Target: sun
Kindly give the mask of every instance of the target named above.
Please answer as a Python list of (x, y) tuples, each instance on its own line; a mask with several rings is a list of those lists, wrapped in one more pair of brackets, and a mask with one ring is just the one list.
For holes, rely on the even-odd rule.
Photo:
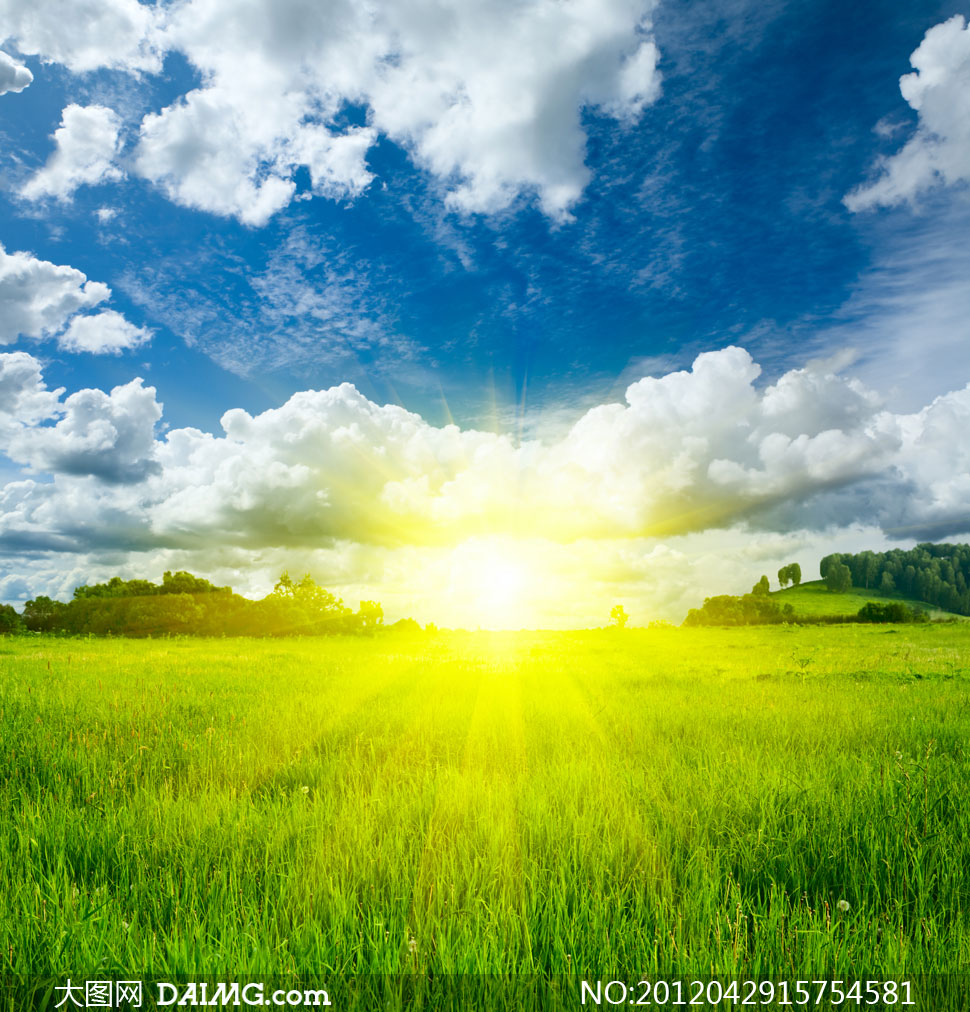
[(487, 559), (482, 565), (477, 575), (480, 584), (479, 599), (486, 611), (495, 611), (519, 603), (527, 581), (527, 573), (523, 564), (505, 557), (500, 556)]
[(519, 628), (532, 622), (534, 577), (525, 557), (518, 556), (506, 546), (497, 544), (490, 539), (482, 542), (467, 543), (453, 554), (448, 592), (453, 605), (459, 606), (466, 615), (474, 617), (474, 624), (482, 628), (495, 629)]

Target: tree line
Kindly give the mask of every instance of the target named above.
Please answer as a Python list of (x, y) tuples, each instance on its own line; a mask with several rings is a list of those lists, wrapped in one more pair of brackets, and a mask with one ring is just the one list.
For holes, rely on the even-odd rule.
[(820, 574), (831, 591), (843, 591), (853, 587), (879, 591), (887, 596), (896, 594), (962, 615), (970, 615), (970, 544), (922, 543), (909, 550), (894, 549), (881, 553), (866, 551), (855, 554), (835, 553), (824, 557), (820, 563)]
[(104, 583), (76, 587), (71, 601), (65, 603), (41, 595), (27, 602), (19, 615), (11, 605), (0, 606), (0, 633), (25, 631), (72, 635), (112, 635), (135, 636), (184, 635), (217, 636), (273, 636), (351, 633), (372, 633), (383, 626), (383, 608), (377, 601), (361, 601), (357, 612), (346, 606), (341, 599), (317, 584), (309, 574), (295, 581), (284, 570), (270, 595), (253, 601), (187, 572), (165, 573), (161, 585), (147, 580), (124, 580), (117, 576)]

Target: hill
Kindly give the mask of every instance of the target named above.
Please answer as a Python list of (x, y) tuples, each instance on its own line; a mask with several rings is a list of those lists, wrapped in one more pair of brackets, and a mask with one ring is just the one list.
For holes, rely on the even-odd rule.
[(949, 617), (952, 613), (898, 593), (886, 594), (870, 589), (852, 587), (845, 591), (836, 593), (829, 591), (823, 580), (804, 582), (798, 586), (772, 592), (769, 596), (781, 606), (791, 604), (797, 616), (854, 615), (866, 604), (870, 602), (885, 604), (890, 601), (899, 602), (914, 610), (924, 611), (932, 617)]

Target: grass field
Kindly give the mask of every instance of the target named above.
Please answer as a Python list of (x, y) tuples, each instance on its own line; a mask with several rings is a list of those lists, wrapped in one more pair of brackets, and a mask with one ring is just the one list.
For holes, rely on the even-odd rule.
[(861, 976), (968, 972), (970, 959), (970, 625), (853, 626), (397, 636), (291, 640), (0, 640), (0, 958), (6, 975), (328, 974), (377, 972), (620, 975)]

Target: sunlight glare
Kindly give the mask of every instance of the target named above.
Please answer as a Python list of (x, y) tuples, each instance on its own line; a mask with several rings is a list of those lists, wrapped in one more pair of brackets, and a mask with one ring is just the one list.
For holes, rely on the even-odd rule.
[(518, 628), (531, 623), (533, 610), (532, 593), (536, 580), (524, 558), (517, 557), (506, 547), (490, 541), (467, 543), (453, 554), (449, 592), (455, 603), (462, 602), (468, 615), (475, 617), (474, 624), (482, 628), (493, 629)]

